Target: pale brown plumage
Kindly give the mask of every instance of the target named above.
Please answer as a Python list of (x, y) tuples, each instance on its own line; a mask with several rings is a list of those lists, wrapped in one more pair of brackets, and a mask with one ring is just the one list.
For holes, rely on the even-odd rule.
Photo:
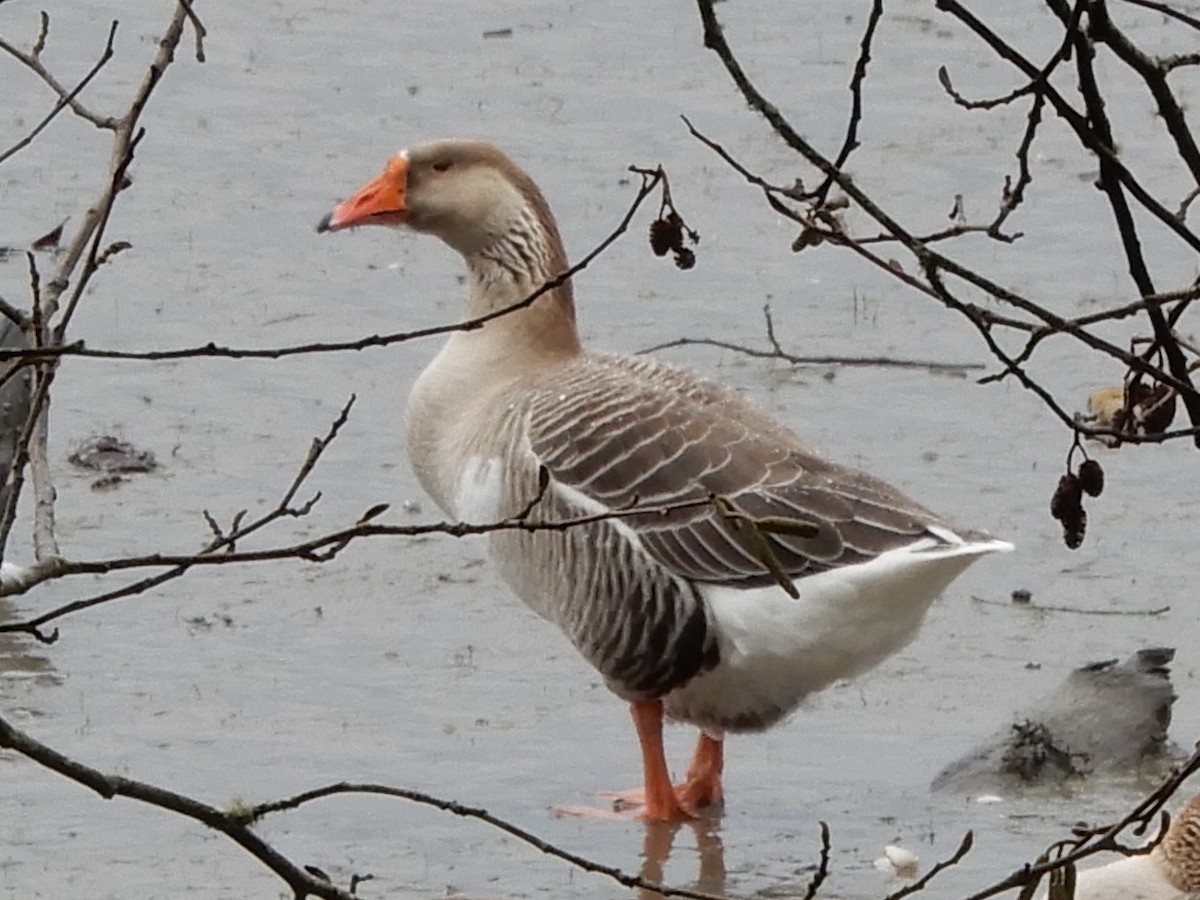
[[(521, 309), (453, 335), (414, 386), (408, 406), (407, 439), (413, 466), (424, 487), (449, 514), (482, 523), (514, 515), (539, 496), (543, 474), (549, 480), (535, 513), (552, 520), (620, 509), (635, 503), (671, 503), (722, 495), (748, 515), (782, 517), (812, 526), (812, 534), (770, 534), (771, 566), (710, 505), (607, 521), (565, 530), (496, 532), (490, 537), (491, 555), (518, 596), (560, 626), (618, 694), (634, 703), (646, 771), (649, 818), (677, 818), (691, 805), (720, 798), (721, 731), (765, 728), (793, 709), (808, 693), (876, 664), (911, 638), (936, 594), (976, 557), (1008, 546), (981, 535), (957, 534), (927, 510), (877, 478), (818, 458), (796, 435), (734, 392), (680, 369), (644, 359), (586, 353), (578, 341), (571, 285), (566, 282)], [(493, 146), (471, 141), (437, 141), (408, 150), (322, 222), (321, 231), (368, 223), (401, 224), (434, 234), (463, 255), (469, 275), (468, 320), (511, 307), (567, 268), (554, 218), (532, 180)], [(710, 729), (694, 760), (688, 786), (670, 794), (657, 735), (664, 704), (669, 713)], [(796, 580), (801, 599), (792, 601), (776, 585), (781, 573)]]
[[(1080, 870), (1076, 873), (1074, 900), (1200, 900), (1200, 794), (1191, 798), (1174, 816), (1162, 841), (1148, 853), (1132, 856), (1123, 856), (1105, 865)], [(1046, 900), (1050, 891), (1042, 889), (1037, 900)]]

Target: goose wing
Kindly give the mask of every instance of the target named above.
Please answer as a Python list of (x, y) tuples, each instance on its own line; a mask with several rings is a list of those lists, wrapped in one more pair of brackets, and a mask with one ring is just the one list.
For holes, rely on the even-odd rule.
[[(814, 529), (808, 534), (763, 529), (755, 539), (708, 504), (620, 519), (620, 527), (667, 570), (693, 581), (751, 586), (771, 582), (773, 565), (793, 577), (872, 559), (882, 553), (923, 540), (952, 543), (956, 538), (934, 515), (882, 481), (855, 470), (833, 464), (812, 453), (799, 438), (736, 393), (682, 371), (645, 360), (594, 356), (534, 394), (528, 412), (526, 436), (535, 461), (550, 475), (550, 488), (573, 510), (592, 513), (640, 505), (668, 505), (720, 496), (749, 517), (803, 523)], [(761, 542), (764, 538), (774, 560), (764, 563)]]

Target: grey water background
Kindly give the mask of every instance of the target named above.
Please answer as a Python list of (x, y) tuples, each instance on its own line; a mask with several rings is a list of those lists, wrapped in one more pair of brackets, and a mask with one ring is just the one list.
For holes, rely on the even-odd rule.
[[(662, 353), (747, 392), (825, 451), (890, 479), (953, 519), (1012, 539), (1018, 553), (982, 562), (949, 590), (915, 643), (869, 675), (827, 691), (770, 734), (730, 739), (725, 817), (671, 834), (636, 824), (553, 819), (547, 809), (638, 781), (638, 755), (626, 712), (556, 632), (516, 602), (484, 563), (481, 543), (443, 538), (358, 542), (325, 566), (289, 563), (197, 571), (157, 592), (67, 618), (55, 646), (5, 641), (0, 696), (6, 714), (41, 740), (89, 764), (218, 803), (267, 800), (340, 779), (387, 782), (484, 807), (569, 850), (632, 872), (655, 874), (672, 839), (664, 880), (747, 896), (803, 896), (822, 819), (832, 828), (832, 872), (821, 897), (879, 897), (899, 884), (871, 864), (889, 842), (912, 848), (927, 869), (973, 828), (977, 844), (965, 863), (939, 877), (937, 896), (960, 896), (1012, 871), (1077, 821), (1118, 815), (1148, 786), (1130, 779), (979, 804), (926, 791), (939, 769), (1076, 665), (1158, 644), (1177, 646), (1174, 737), (1187, 746), (1200, 737), (1200, 623), (1195, 604), (1195, 450), (1184, 443), (1098, 453), (1110, 477), (1082, 550), (1067, 552), (1047, 508), (1069, 439), (1036, 399), (1013, 384), (890, 369), (797, 369), (697, 347)], [(761, 344), (761, 305), (771, 302), (781, 341), (798, 352), (992, 362), (971, 326), (830, 247), (788, 252), (796, 231), (679, 123), (681, 112), (763, 176), (782, 184), (809, 173), (736, 95), (688, 4), (351, 1), (337, 4), (200, 4), (209, 62), (193, 62), (190, 33), (143, 119), (148, 129), (109, 235), (133, 242), (92, 284), (73, 333), (95, 347), (269, 346), (370, 335), (443, 323), (459, 314), (459, 262), (434, 240), (374, 231), (318, 237), (314, 222), (402, 146), (432, 136), (481, 136), (497, 142), (536, 177), (557, 214), (572, 259), (588, 251), (616, 225), (635, 193), (626, 166), (664, 164), (682, 212), (702, 236), (697, 269), (684, 274), (650, 255), (643, 236), (650, 214), (576, 280), (582, 332), (591, 346), (627, 352), (686, 334)], [(63, 552), (74, 559), (199, 548), (208, 538), (202, 510), (227, 523), (238, 509), (269, 510), (350, 394), (359, 397), (350, 422), (309, 483), (324, 496), (311, 517), (282, 523), (254, 545), (293, 542), (345, 524), (379, 501), (391, 503), (390, 522), (431, 521), (402, 507), (421, 496), (402, 453), (401, 412), (408, 387), (437, 347), (429, 340), (358, 353), (260, 361), (194, 360), (157, 364), (67, 360), (56, 382), (51, 436)], [(942, 228), (957, 193), (974, 221), (991, 216), (1024, 120), (1023, 107), (971, 114), (955, 107), (935, 84), (942, 63), (968, 95), (1000, 95), (1016, 85), (1013, 74), (928, 2), (890, 3), (868, 80), (862, 142), (849, 168), (861, 185), (917, 231)], [(0, 754), (0, 890), (8, 897), (278, 897), (285, 886), (223, 837), (158, 809), (99, 798), (10, 753)], [(359, 891), (372, 896), (607, 897), (623, 893), (613, 882), (574, 870), (484, 826), (396, 800), (348, 796), (265, 819), (259, 831), (293, 860), (320, 865), (344, 885), (352, 872), (375, 874)], [(1069, 316), (1133, 295), (1090, 160), (1051, 117), (1034, 151), (1035, 186), (1011, 227), (1029, 235), (1012, 246), (966, 238), (949, 252)], [(865, 4), (721, 3), (728, 35), (751, 75), (809, 139), (829, 152), (840, 144)], [(93, 202), (106, 171), (108, 144), (90, 125), (62, 115), (32, 147), (0, 166), (0, 243), (32, 238)], [(171, 4), (56, 2), (44, 61), (69, 84), (99, 55), (110, 18), (120, 19), (115, 58), (84, 98), (97, 111), (120, 112), (152, 56)], [(1124, 153), (1151, 186), (1176, 199), (1187, 190), (1144, 92), (1133, 85), (1109, 94)], [(64, 461), (74, 443), (92, 431), (113, 431), (159, 454), (161, 471), (100, 494)], [(1091, 388), (1120, 381), (1118, 366), (1055, 338), (1033, 368), (1045, 385), (1081, 406)], [(42, 85), (1, 59), (0, 147), (24, 135), (54, 101)], [(1035, 58), (1055, 45), (1058, 26), (1038, 3), (974, 5)], [(1047, 615), (971, 601), (1004, 598), (1025, 587), (1042, 603), (1126, 612), (1172, 606), (1158, 617)], [(101, 582), (78, 577), (5, 602), (7, 614), (25, 616), (101, 590)], [(1145, 241), (1162, 288), (1190, 282), (1196, 263), (1173, 239)], [(1189, 48), (1157, 18), (1140, 15), (1132, 37), (1161, 52)], [(33, 39), (35, 7), (0, 5), (0, 32)], [(29, 290), (22, 263), (0, 265), (0, 296), (21, 303)], [(681, 768), (694, 735), (673, 728), (668, 750)], [(1129, 320), (1101, 330), (1122, 343), (1145, 326)], [(1185, 101), (1196, 98), (1194, 73), (1173, 81)], [(24, 526), (10, 556), (30, 559)]]

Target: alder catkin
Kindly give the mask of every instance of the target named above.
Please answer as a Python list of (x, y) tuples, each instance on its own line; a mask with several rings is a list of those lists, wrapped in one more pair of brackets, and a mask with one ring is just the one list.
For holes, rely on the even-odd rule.
[(1094, 497), (1098, 496), (1103, 492), (1105, 481), (1104, 471), (1098, 461), (1089, 458), (1081, 464), (1078, 471), (1078, 477), (1082, 490), (1090, 496)]
[(673, 250), (677, 252), (682, 249), (683, 236), (682, 227), (682, 221), (676, 213), (671, 212), (664, 218), (658, 219), (651, 223), (649, 235), (651, 247), (656, 256), (663, 256)]

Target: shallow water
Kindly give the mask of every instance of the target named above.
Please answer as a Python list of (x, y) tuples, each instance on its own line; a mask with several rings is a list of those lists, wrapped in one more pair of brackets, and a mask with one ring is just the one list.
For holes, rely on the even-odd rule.
[[(592, 345), (628, 352), (685, 334), (761, 344), (761, 305), (771, 302), (780, 339), (800, 352), (990, 361), (971, 327), (828, 247), (790, 254), (794, 230), (679, 124), (680, 112), (774, 182), (808, 174), (736, 96), (687, 4), (654, 10), (637, 3), (360, 3), (203, 5), (209, 63), (197, 66), (186, 47), (151, 102), (145, 139), (110, 233), (135, 245), (95, 280), (74, 332), (95, 347), (267, 346), (368, 335), (446, 322), (458, 313), (458, 262), (433, 241), (378, 232), (316, 236), (315, 221), (398, 147), (426, 137), (478, 134), (502, 145), (540, 180), (576, 259), (613, 229), (633, 196), (625, 166), (664, 164), (685, 218), (703, 234), (697, 268), (686, 274), (651, 256), (638, 227), (576, 279), (582, 327)], [(832, 455), (868, 467), (961, 522), (1013, 539), (1019, 554), (982, 562), (952, 587), (915, 643), (869, 675), (827, 691), (770, 734), (729, 740), (728, 810), (719, 823), (680, 829), (662, 878), (739, 895), (801, 896), (818, 853), (818, 819), (832, 828), (832, 874), (821, 897), (880, 896), (899, 885), (870, 865), (888, 842), (915, 849), (927, 867), (975, 829), (976, 850), (940, 880), (945, 897), (984, 886), (1034, 856), (1072, 821), (1115, 816), (1147, 785), (1106, 783), (984, 806), (926, 793), (938, 770), (1076, 665), (1157, 644), (1178, 646), (1174, 737), (1187, 746), (1200, 737), (1200, 620), (1191, 606), (1195, 451), (1182, 444), (1100, 453), (1111, 489), (1090, 505), (1092, 531), (1081, 551), (1065, 551), (1046, 509), (1069, 439), (1031, 396), (1012, 385), (886, 369), (798, 370), (698, 347), (662, 353), (745, 390)], [(217, 804), (274, 798), (338, 779), (388, 782), (482, 806), (572, 851), (629, 871), (656, 875), (668, 834), (636, 824), (551, 819), (546, 810), (635, 782), (639, 764), (626, 713), (556, 632), (513, 599), (484, 563), (481, 543), (436, 538), (358, 542), (328, 565), (275, 564), (194, 572), (159, 591), (65, 619), (57, 645), (0, 644), (2, 708), (35, 737), (94, 766), (174, 788)], [(279, 525), (261, 544), (295, 541), (347, 523), (377, 502), (392, 503), (389, 522), (433, 521), (400, 508), (421, 496), (400, 449), (403, 395), (436, 346), (429, 342), (271, 362), (65, 363), (56, 384), (52, 440), (63, 551), (73, 559), (198, 548), (208, 537), (201, 510), (226, 523), (239, 509), (268, 510), (351, 393), (359, 397), (349, 424), (308, 485), (324, 495), (312, 517)], [(284, 896), (284, 886), (225, 839), (159, 810), (98, 798), (8, 753), (0, 756), (0, 890), (13, 897)], [(940, 97), (934, 71), (945, 62), (961, 90), (981, 95), (1008, 91), (1012, 77), (927, 3), (894, 3), (873, 66), (856, 179), (925, 229), (941, 227), (957, 193), (977, 219), (993, 210), (1023, 116), (965, 114)], [(375, 874), (362, 896), (614, 896), (620, 887), (547, 858), (491, 829), (393, 799), (332, 799), (265, 820), (261, 832), (294, 860), (319, 865), (344, 884), (352, 872)], [(1012, 247), (966, 240), (953, 253), (1068, 314), (1132, 294), (1098, 195), (1079, 186), (1093, 166), (1051, 122), (1039, 143), (1034, 195), (1012, 224), (1034, 236)], [(862, 11), (840, 6), (773, 2), (718, 7), (747, 68), (807, 137), (828, 150), (839, 143)], [(94, 201), (108, 150), (91, 127), (61, 116), (35, 145), (0, 167), (2, 243), (35, 236)], [(116, 112), (150, 58), (169, 3), (60, 3), (45, 58), (69, 82), (91, 64), (110, 16), (121, 18), (116, 58), (87, 97)], [(64, 460), (78, 440), (100, 430), (154, 451), (163, 468), (103, 494)], [(1061, 339), (1034, 372), (1069, 398), (1119, 380), (1121, 371)], [(49, 92), (1, 60), (0, 147), (20, 136), (49, 108)], [(1157, 126), (1139, 91), (1113, 94), (1125, 154), (1136, 160)], [(1042, 603), (1129, 612), (1171, 605), (1157, 617), (1055, 615), (971, 601), (1004, 598), (1021, 586)], [(102, 589), (83, 577), (12, 600), (4, 615), (29, 615)], [(1164, 286), (1191, 276), (1195, 260), (1165, 241), (1149, 242)], [(1006, 34), (1050, 45), (1049, 19), (1033, 5), (1007, 19)], [(29, 7), (0, 4), (0, 33), (33, 34)], [(0, 264), (0, 296), (26, 297), (24, 265)], [(1151, 153), (1146, 177), (1160, 187), (1184, 178)], [(668, 747), (681, 766), (693, 735), (675, 728)], [(1122, 341), (1141, 326), (1125, 321), (1105, 333)]]

